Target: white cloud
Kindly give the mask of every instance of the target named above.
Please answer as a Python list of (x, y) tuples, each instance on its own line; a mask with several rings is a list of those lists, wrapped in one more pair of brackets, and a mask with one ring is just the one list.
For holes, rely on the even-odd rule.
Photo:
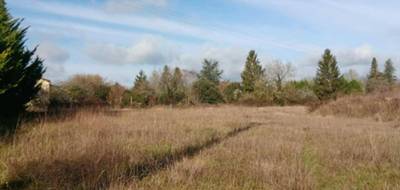
[[(103, 24), (98, 26), (107, 30), (114, 25), (114, 26), (127, 28), (127, 27), (133, 30), (139, 29), (143, 29), (147, 31), (147, 33), (152, 33), (173, 35), (181, 37), (187, 37), (194, 38), (198, 40), (204, 40), (209, 42), (229, 44), (235, 46), (235, 45), (252, 46), (255, 44), (263, 44), (264, 46), (290, 50), (300, 52), (307, 52), (315, 50), (317, 47), (312, 44), (304, 44), (294, 43), (290, 41), (279, 40), (267, 35), (256, 35), (251, 32), (253, 31), (238, 31), (233, 28), (229, 28), (214, 26), (203, 26), (197, 25), (190, 21), (184, 22), (171, 19), (167, 19), (163, 17), (151, 16), (144, 16), (132, 14), (115, 14), (111, 15), (95, 8), (84, 6), (77, 6), (66, 3), (60, 3), (35, 1), (35, 5), (28, 8), (31, 10), (47, 13), (54, 14), (68, 18), (79, 19), (96, 23), (101, 23)], [(26, 7), (24, 6), (31, 1), (27, 0), (19, 0), (21, 1), (12, 2), (14, 6)], [(65, 19), (57, 21), (64, 24)], [(65, 24), (67, 26), (75, 26), (66, 24)], [(80, 26), (80, 23), (75, 24)]]
[(160, 65), (169, 64), (175, 61), (177, 58), (178, 53), (174, 52), (172, 46), (165, 40), (161, 38), (151, 37), (147, 37), (128, 47), (120, 46), (112, 44), (100, 44), (90, 45), (86, 48), (86, 52), (89, 57), (98, 62), (108, 64), (141, 64)]
[[(356, 70), (358, 74), (362, 76), (366, 75), (370, 67), (371, 62), (373, 57), (377, 58), (380, 69), (383, 69), (384, 62), (391, 57), (394, 62), (395, 67), (400, 66), (400, 60), (398, 56), (388, 54), (384, 54), (377, 52), (371, 45), (365, 44), (352, 48), (338, 48), (332, 49), (332, 53), (335, 55), (339, 66), (342, 73), (345, 73), (350, 70)], [(320, 54), (316, 53), (304, 58), (298, 62), (301, 69), (299, 77), (302, 78), (306, 77), (313, 76), (317, 68), (318, 61), (320, 60), (322, 56), (323, 51), (321, 48)]]
[(400, 5), (400, 1), (389, 0), (378, 4), (375, 0), (278, 0), (230, 0), (270, 10), (277, 10), (297, 21), (301, 21), (319, 29), (326, 30), (344, 31), (353, 33), (354, 34), (364, 34), (393, 35), (400, 30), (400, 25), (397, 23), (400, 18), (400, 13), (396, 10)]
[(347, 67), (348, 66), (364, 66), (369, 65), (371, 61), (374, 56), (378, 56), (374, 52), (371, 46), (367, 45), (363, 45), (352, 49), (342, 50), (338, 52), (337, 57), (337, 59), (341, 66)]
[(106, 11), (113, 13), (129, 13), (135, 11), (141, 10), (146, 7), (165, 7), (167, 4), (167, 0), (109, 0), (105, 2), (105, 7)]
[(40, 44), (37, 50), (37, 55), (43, 59), (44, 59), (44, 64), (46, 68), (46, 70), (45, 77), (48, 78), (52, 79), (57, 80), (63, 79), (65, 71), (64, 64), (70, 57), (69, 53), (65, 50), (55, 44), (51, 42), (45, 42), (41, 44)]

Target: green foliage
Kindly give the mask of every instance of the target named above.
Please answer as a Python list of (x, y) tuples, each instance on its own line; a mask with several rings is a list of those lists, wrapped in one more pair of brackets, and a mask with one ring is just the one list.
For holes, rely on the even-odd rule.
[(193, 87), (199, 101), (200, 102), (202, 103), (213, 104), (223, 103), (223, 97), (219, 90), (217, 85), (211, 81), (210, 80), (202, 79), (198, 79), (200, 80), (196, 81)]
[(340, 79), (340, 73), (335, 56), (330, 53), (332, 52), (328, 49), (326, 49), (321, 59), (318, 64), (318, 68), (315, 80), (315, 84), (314, 89), (315, 93), (320, 100), (336, 99), (338, 91), (339, 91), (341, 82)]
[(134, 86), (132, 90), (132, 101), (137, 104), (137, 105), (142, 107), (147, 106), (154, 104), (155, 100), (155, 93), (153, 89), (151, 88), (147, 79), (147, 77), (143, 71), (140, 71), (138, 75), (136, 76)]
[(242, 104), (259, 106), (272, 105), (273, 103), (273, 87), (270, 85), (264, 80), (259, 80), (255, 82), (255, 83), (253, 92), (249, 93), (243, 93), (239, 101)]
[(233, 82), (228, 84), (223, 91), (223, 92), (226, 102), (232, 103), (238, 101), (241, 96), (242, 92), (241, 88), (241, 84), (237, 82)]
[(300, 80), (302, 81), (292, 81), (286, 84), (283, 90), (284, 102), (285, 105), (289, 104), (290, 105), (294, 105), (292, 104), (298, 105), (302, 105), (311, 103), (317, 101), (318, 99), (315, 94), (313, 90), (314, 88), (312, 82), (313, 81), (304, 80)]
[(391, 59), (388, 59), (385, 63), (385, 67), (383, 75), (384, 79), (391, 85), (393, 85), (396, 81), (397, 80), (395, 75), (395, 71), (396, 71), (393, 65), (393, 63)]
[(183, 75), (180, 69), (179, 68), (175, 68), (174, 72), (172, 75), (168, 66), (165, 66), (158, 85), (160, 93), (159, 94), (159, 99), (160, 103), (168, 105), (171, 104), (177, 104), (182, 101), (183, 101), (186, 96), (185, 93), (185, 88), (183, 79)]
[(159, 100), (160, 103), (165, 104), (171, 104), (172, 102), (173, 97), (172, 96), (172, 89), (171, 85), (172, 75), (168, 66), (165, 66), (162, 73), (160, 78), (158, 87), (160, 92), (158, 96)]
[(378, 63), (376, 59), (377, 58), (373, 58), (371, 65), (371, 68), (369, 73), (368, 76), (366, 87), (366, 91), (369, 93), (376, 91), (383, 91), (387, 90), (391, 86), (390, 82), (394, 82), (394, 69), (390, 60), (389, 59), (385, 65), (385, 72), (387, 73), (381, 73), (378, 68)]
[(16, 122), (19, 114), (26, 109), (26, 104), (35, 97), (41, 86), (36, 84), (44, 72), (42, 61), (40, 58), (34, 56), (36, 49), (32, 50), (28, 50), (25, 46), (26, 39), (25, 38), (27, 28), (21, 29), (21, 20), (13, 19), (6, 8), (4, 0), (0, 0), (0, 83), (0, 135), (3, 134), (14, 131), (16, 127)]
[(133, 106), (133, 96), (131, 91), (129, 90), (125, 90), (122, 97), (122, 106), (125, 107), (129, 107)]
[(204, 60), (203, 64), (203, 68), (198, 76), (198, 80), (194, 83), (193, 88), (194, 91), (198, 99), (201, 103), (215, 104), (224, 102), (223, 97), (218, 87), (221, 78), (222, 72), (218, 67), (218, 62), (216, 61), (208, 60)]
[(381, 73), (379, 72), (377, 59), (374, 57), (372, 61), (371, 66), (370, 72), (368, 76), (368, 79), (378, 79), (381, 75)]
[(360, 81), (356, 80), (348, 80), (343, 77), (341, 77), (340, 80), (341, 81), (340, 92), (346, 95), (361, 93), (363, 92), (363, 85)]
[(205, 59), (203, 62), (203, 66), (198, 77), (200, 79), (208, 80), (216, 85), (218, 85), (220, 81), (223, 71), (218, 68), (219, 67), (219, 63), (217, 61), (213, 60), (209, 60)]
[(177, 67), (174, 71), (171, 82), (172, 96), (172, 103), (175, 104), (182, 102), (185, 99), (186, 95), (186, 89), (184, 83), (183, 75), (181, 70)]
[(248, 56), (246, 61), (245, 68), (241, 75), (242, 81), (243, 91), (246, 92), (253, 92), (255, 89), (255, 85), (257, 81), (262, 80), (265, 74), (265, 71), (260, 64), (260, 62), (255, 51), (251, 49)]

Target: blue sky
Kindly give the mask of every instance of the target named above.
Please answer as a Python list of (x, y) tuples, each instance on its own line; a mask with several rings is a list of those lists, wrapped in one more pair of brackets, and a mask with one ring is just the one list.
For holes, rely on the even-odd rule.
[(367, 72), (371, 58), (376, 55), (382, 64), (385, 59), (392, 58), (399, 67), (400, 37), (400, 13), (396, 10), (400, 5), (400, 1), (388, 0), (378, 2), (373, 0), (85, 0), (6, 0), (13, 17), (24, 18), (24, 25), (29, 26), (28, 42), (31, 47), (39, 45), (38, 55), (44, 58), (47, 69), (46, 77), (54, 81), (64, 80), (76, 73), (100, 74), (108, 80), (131, 86), (135, 75), (143, 68), (149, 75), (152, 70), (160, 70), (164, 65), (177, 66), (190, 70), (200, 70), (202, 58), (212, 58), (218, 60), (224, 72), (224, 78), (228, 80), (239, 80), (246, 56), (249, 50), (254, 49), (258, 52), (261, 62), (265, 65), (276, 59), (292, 63), (296, 69), (297, 78), (310, 77), (314, 75), (317, 61), (325, 48), (330, 48), (336, 55), (343, 72), (354, 68), (361, 76)]

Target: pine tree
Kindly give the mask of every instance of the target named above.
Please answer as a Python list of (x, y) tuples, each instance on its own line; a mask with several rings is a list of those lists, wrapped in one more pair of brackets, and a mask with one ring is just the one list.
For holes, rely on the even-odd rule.
[(164, 68), (160, 78), (159, 85), (160, 92), (159, 96), (159, 100), (162, 104), (166, 104), (167, 105), (172, 103), (172, 95), (173, 97), (171, 86), (172, 75), (170, 71), (170, 68), (166, 65)]
[(370, 72), (368, 76), (368, 79), (378, 79), (380, 75), (380, 71), (379, 73), (377, 58), (376, 60), (375, 56), (372, 60)]
[(176, 67), (173, 74), (171, 81), (171, 87), (173, 94), (173, 104), (176, 104), (182, 101), (185, 97), (185, 88), (184, 84), (183, 75), (180, 69), (181, 68)]
[(340, 89), (341, 82), (340, 81), (340, 73), (335, 56), (330, 53), (332, 52), (328, 49), (326, 49), (321, 59), (318, 64), (318, 68), (315, 80), (315, 89), (314, 89), (317, 96), (320, 100), (335, 99), (337, 95), (337, 93)]
[(387, 85), (385, 84), (386, 82), (382, 73), (379, 71), (377, 59), (375, 57), (372, 59), (370, 71), (367, 77), (366, 90), (368, 92), (372, 92), (379, 89), (384, 89)]
[(146, 74), (141, 70), (137, 76), (136, 75), (134, 86), (134, 91), (135, 89), (139, 90), (144, 88), (148, 86), (148, 83)]
[(217, 85), (219, 85), (219, 84), (223, 71), (219, 70), (219, 64), (217, 61), (213, 60), (209, 60), (205, 59), (203, 62), (203, 66), (201, 71), (199, 75), (198, 74), (198, 78), (205, 79), (210, 81)]
[(255, 85), (257, 81), (262, 80), (265, 74), (265, 71), (260, 64), (260, 62), (255, 51), (251, 50), (248, 55), (245, 66), (245, 68), (241, 75), (242, 80), (243, 90), (246, 92), (253, 92), (255, 89)]
[(34, 56), (37, 49), (29, 50), (25, 47), (27, 27), (21, 29), (21, 20), (12, 18), (8, 11), (4, 0), (0, 0), (0, 83), (0, 134), (12, 133), (16, 128), (19, 114), (26, 109), (26, 104), (35, 97), (40, 88), (38, 82), (41, 78), (45, 70), (41, 59)]
[(396, 79), (395, 73), (395, 69), (393, 65), (393, 63), (391, 59), (388, 59), (385, 63), (385, 67), (384, 71), (383, 76), (388, 83), (389, 85), (393, 85), (395, 83)]
[(215, 104), (224, 102), (223, 101), (223, 97), (218, 87), (221, 77), (223, 71), (219, 70), (218, 66), (219, 66), (217, 61), (208, 60), (204, 60), (203, 64), (203, 68), (198, 76), (198, 80), (194, 83), (193, 87), (196, 94), (198, 98), (201, 103)]
[(134, 86), (132, 91), (133, 99), (135, 102), (139, 104), (139, 106), (146, 106), (151, 105), (154, 97), (154, 90), (150, 88), (149, 82), (147, 79), (147, 77), (143, 71), (140, 71), (138, 75), (136, 76)]

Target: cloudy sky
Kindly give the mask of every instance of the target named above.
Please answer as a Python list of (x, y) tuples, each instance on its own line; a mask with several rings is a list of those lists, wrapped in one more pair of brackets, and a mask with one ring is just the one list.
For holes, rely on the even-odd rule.
[(310, 77), (314, 75), (317, 61), (325, 48), (330, 48), (336, 55), (343, 72), (355, 68), (360, 75), (365, 74), (368, 69), (371, 58), (376, 55), (382, 64), (386, 58), (392, 58), (400, 68), (400, 13), (397, 9), (400, 5), (399, 0), (324, 0), (6, 0), (13, 17), (24, 18), (24, 26), (30, 26), (28, 34), (30, 48), (39, 45), (37, 54), (44, 58), (47, 69), (46, 77), (54, 81), (63, 80), (76, 73), (100, 74), (110, 81), (115, 81), (131, 87), (135, 76), (141, 68), (150, 74), (152, 70), (159, 70), (164, 65), (177, 66), (190, 70), (199, 70), (203, 58), (212, 58), (219, 61), (224, 72), (224, 78), (228, 80), (239, 80), (246, 55), (250, 49), (256, 49), (263, 65), (277, 58), (295, 65), (297, 78)]

